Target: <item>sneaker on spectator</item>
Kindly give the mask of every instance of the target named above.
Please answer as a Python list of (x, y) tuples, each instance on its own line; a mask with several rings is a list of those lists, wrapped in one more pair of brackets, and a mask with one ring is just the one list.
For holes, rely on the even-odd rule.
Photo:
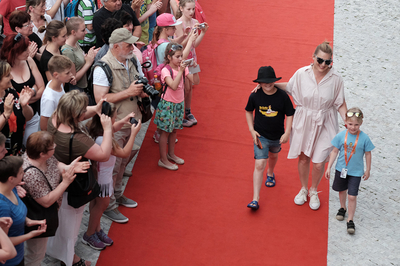
[(193, 125), (196, 125), (197, 124), (197, 120), (196, 119), (192, 113), (190, 113), (186, 115), (186, 119), (193, 123)]
[(183, 121), (182, 125), (185, 127), (189, 127), (193, 126), (193, 122), (190, 121), (186, 119), (183, 119)]
[(317, 190), (311, 190), (310, 188), (309, 195), (310, 198), (309, 205), (312, 210), (318, 210), (320, 206), (320, 201), (318, 195), (319, 192), (315, 191)]
[(96, 232), (97, 236), (101, 242), (102, 242), (106, 245), (104, 246), (111, 246), (113, 243), (113, 241), (101, 228), (99, 232)]
[(118, 209), (119, 208), (115, 208), (115, 209), (109, 211), (105, 211), (103, 214), (103, 216), (104, 216), (115, 222), (120, 223), (125, 223), (129, 221), (129, 219), (122, 214)]
[(307, 200), (307, 191), (308, 193), (307, 189), (303, 188), (302, 188), (298, 194), (296, 196), (294, 200), (295, 204), (299, 205), (303, 205)]
[(126, 207), (133, 208), (137, 207), (138, 205), (138, 203), (130, 199), (123, 195), (120, 198), (116, 199), (117, 203), (120, 205), (122, 205)]
[(85, 232), (82, 239), (82, 243), (86, 244), (87, 245), (96, 250), (103, 250), (107, 247), (106, 246), (98, 237), (96, 233), (92, 234), (94, 235), (88, 236)]

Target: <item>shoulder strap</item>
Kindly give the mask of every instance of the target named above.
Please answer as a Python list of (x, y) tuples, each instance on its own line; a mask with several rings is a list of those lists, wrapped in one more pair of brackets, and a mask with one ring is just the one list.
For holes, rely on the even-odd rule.
[(69, 160), (71, 164), (72, 161), (72, 149), (73, 139), (75, 135), (75, 131), (73, 134), (71, 134), (69, 146)]
[(101, 60), (98, 60), (93, 64), (91, 72), (89, 76), (89, 80), (91, 80), (93, 77), (94, 68), (98, 66), (102, 68), (105, 73), (110, 84), (112, 84), (113, 80), (112, 72), (110, 66), (105, 62)]
[[(162, 91), (160, 96), (162, 99), (168, 87), (167, 83), (165, 81), (164, 87), (163, 85)], [(166, 67), (169, 71), (172, 79), (173, 79), (173, 72), (171, 66), (168, 64), (167, 63), (164, 67), (165, 69)], [(160, 77), (161, 79), (161, 76)]]
[(136, 69), (137, 72), (140, 72), (138, 70), (138, 66), (137, 61), (134, 55), (130, 60), (131, 60), (131, 61), (134, 65)]
[(32, 165), (28, 166), (28, 167), (24, 169), (24, 173), (28, 172), (26, 171), (32, 168), (34, 168), (38, 170), (44, 177), (44, 178), (46, 181), (51, 191), (53, 191), (53, 190), (47, 178), (43, 172), (38, 168), (35, 166)]

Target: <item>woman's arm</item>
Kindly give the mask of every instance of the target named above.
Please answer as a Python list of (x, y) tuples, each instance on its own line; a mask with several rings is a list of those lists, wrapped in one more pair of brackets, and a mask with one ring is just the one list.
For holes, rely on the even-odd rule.
[(285, 133), (281, 136), (280, 140), (280, 144), (286, 143), (289, 139), (291, 132), (293, 119), (293, 115), (291, 116), (286, 116), (286, 124)]
[(13, 93), (12, 95), (11, 93), (6, 96), (4, 103), (4, 111), (0, 117), (0, 130), (4, 127), (12, 113), (13, 112), (14, 98)]
[(101, 145), (95, 144), (88, 150), (84, 156), (86, 158), (100, 162), (104, 162), (108, 160), (110, 156), (112, 147), (112, 131), (111, 118), (103, 114), (102, 114), (100, 118), (101, 118), (101, 122), (103, 126), (103, 141)]
[[(201, 29), (201, 32), (199, 36), (196, 40), (194, 44), (194, 48), (198, 47), (200, 44), (205, 35), (209, 28), (208, 24), (205, 22), (204, 21), (205, 28)], [(197, 21), (196, 21), (197, 23), (199, 22)]]
[(56, 13), (57, 13), (59, 9), (62, 2), (62, 0), (57, 0), (52, 7), (48, 10), (46, 10), (46, 12), (53, 20)]
[(344, 123), (345, 123), (346, 119), (347, 107), (346, 101), (344, 100), (342, 105), (339, 107), (338, 111), (342, 118)]
[(74, 173), (74, 167), (69, 167), (71, 168), (67, 171), (63, 170), (62, 175), (62, 182), (53, 190), (45, 196), (40, 198), (36, 198), (35, 200), (41, 205), (46, 208), (50, 207), (53, 204), (60, 198), (65, 191), (75, 178), (76, 176)]
[(36, 95), (31, 97), (29, 103), (33, 103), (40, 99), (44, 91), (45, 87), (45, 86), (42, 75), (40, 73), (35, 62), (30, 58), (28, 58), (28, 65), (31, 69), (33, 75), (35, 79), (35, 84), (33, 87), (36, 91)]
[(32, 96), (33, 92), (28, 86), (24, 86), (24, 90), (23, 88), (19, 96), (20, 104), (22, 109), (22, 113), (26, 120), (27, 121), (28, 121), (32, 118), (34, 114), (33, 110), (28, 104), (28, 103)]

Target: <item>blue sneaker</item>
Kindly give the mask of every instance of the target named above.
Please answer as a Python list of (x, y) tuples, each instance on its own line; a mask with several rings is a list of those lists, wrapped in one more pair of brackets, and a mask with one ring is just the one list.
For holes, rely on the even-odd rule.
[(98, 236), (99, 240), (105, 244), (105, 246), (111, 246), (113, 243), (113, 241), (101, 228), (99, 232), (96, 232), (97, 236)]

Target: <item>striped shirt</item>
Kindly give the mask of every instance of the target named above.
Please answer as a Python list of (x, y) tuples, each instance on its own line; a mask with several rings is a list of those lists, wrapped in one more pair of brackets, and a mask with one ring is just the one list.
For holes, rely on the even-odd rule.
[[(93, 23), (93, 19), (95, 7), (91, 0), (80, 0), (79, 3), (78, 8), (77, 15), (85, 20), (85, 25), (92, 25)], [(80, 40), (78, 41), (81, 47), (82, 46), (94, 46), (96, 43), (96, 36), (94, 30), (91, 30), (87, 29), (87, 33), (84, 38), (84, 40)]]

